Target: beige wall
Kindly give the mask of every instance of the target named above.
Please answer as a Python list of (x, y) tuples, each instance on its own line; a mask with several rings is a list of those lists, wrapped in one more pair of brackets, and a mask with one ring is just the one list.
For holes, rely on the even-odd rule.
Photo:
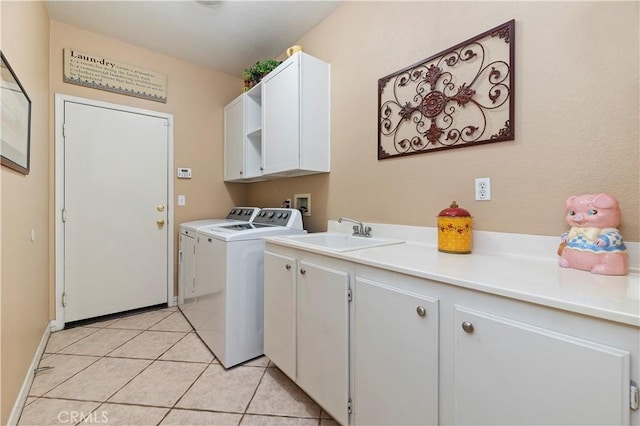
[[(246, 201), (246, 189), (243, 185), (223, 183), (223, 107), (240, 93), (243, 83), (240, 77), (231, 76), (144, 49), (107, 37), (55, 21), (51, 21), (51, 90), (53, 103), (53, 92), (174, 114), (174, 174), (177, 167), (192, 167), (193, 178), (189, 180), (174, 180), (174, 195), (186, 195), (186, 206), (178, 207), (175, 198), (174, 227), (177, 248), (178, 224), (185, 221), (204, 218), (225, 216), (232, 205), (243, 205)], [(123, 63), (162, 73), (167, 75), (168, 97), (166, 104), (112, 93), (70, 84), (63, 82), (63, 48), (74, 48), (84, 53), (97, 55)], [(50, 137), (53, 144), (53, 125)], [(55, 299), (51, 292), (52, 308)], [(52, 124), (54, 119), (52, 106)]]
[[(1, 393), (0, 397), (1, 405), (0, 423), (5, 424), (49, 320), (48, 298), (49, 250), (49, 37), (49, 21), (46, 8), (42, 2), (3, 2), (0, 6), (2, 10), (2, 50), (32, 101), (31, 136), (31, 173), (25, 176), (3, 167), (1, 171), (2, 280), (1, 289)], [(31, 242), (30, 235), (33, 229), (35, 240)]]
[[(312, 216), (305, 221), (311, 231), (326, 230), (326, 221), (344, 215), (374, 222), (435, 226), (437, 213), (453, 200), (473, 213), (475, 229), (556, 236), (565, 231), (564, 202), (572, 194), (607, 191), (618, 198), (623, 211), (622, 233), (627, 241), (640, 241), (639, 172), (639, 2), (347, 2), (300, 41), (305, 51), (332, 64), (332, 149), (330, 174), (253, 184), (249, 186), (248, 204), (277, 205), (297, 192), (312, 193)], [(512, 141), (377, 161), (377, 80), (513, 18), (516, 22), (516, 139)], [(491, 177), (492, 201), (474, 202), (474, 181), (475, 177)]]

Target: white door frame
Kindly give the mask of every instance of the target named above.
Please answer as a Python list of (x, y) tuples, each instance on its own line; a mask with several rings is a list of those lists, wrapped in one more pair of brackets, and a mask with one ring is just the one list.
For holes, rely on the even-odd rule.
[(174, 192), (173, 159), (173, 115), (171, 114), (131, 107), (56, 93), (55, 98), (55, 132), (54, 137), (55, 161), (55, 318), (52, 322), (51, 330), (56, 331), (64, 328), (64, 309), (62, 305), (62, 301), (64, 290), (64, 229), (62, 219), (62, 210), (64, 203), (64, 139), (63, 135), (64, 113), (64, 102), (69, 101), (96, 107), (102, 107), (127, 112), (142, 114), (167, 119), (169, 124), (167, 161), (168, 173), (168, 209), (167, 213), (169, 229), (167, 253), (167, 302), (169, 306), (175, 305), (174, 298), (174, 261), (173, 257), (174, 249), (173, 213), (174, 209), (173, 196)]

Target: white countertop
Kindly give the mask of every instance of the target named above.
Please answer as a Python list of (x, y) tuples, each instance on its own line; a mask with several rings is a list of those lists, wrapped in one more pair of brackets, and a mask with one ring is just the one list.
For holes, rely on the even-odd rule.
[[(624, 276), (606, 276), (578, 270), (558, 267), (558, 256), (545, 255), (556, 242), (551, 237), (529, 236), (485, 232), (478, 235), (474, 232), (474, 248), (472, 254), (451, 254), (438, 252), (437, 245), (406, 239), (406, 243), (344, 252), (340, 252), (298, 244), (294, 241), (279, 237), (265, 238), (268, 242), (329, 256), (361, 264), (497, 295), (640, 327), (640, 277), (635, 271)], [(395, 226), (385, 225), (386, 229), (374, 236), (378, 237), (401, 238), (410, 235), (427, 241), (436, 232), (430, 228), (400, 227), (394, 231)], [(513, 241), (526, 241), (527, 254), (520, 253), (513, 247)], [(632, 243), (630, 262), (635, 270), (636, 243)], [(492, 250), (498, 246), (506, 251), (484, 250), (490, 243)], [(337, 230), (330, 222), (329, 231)]]

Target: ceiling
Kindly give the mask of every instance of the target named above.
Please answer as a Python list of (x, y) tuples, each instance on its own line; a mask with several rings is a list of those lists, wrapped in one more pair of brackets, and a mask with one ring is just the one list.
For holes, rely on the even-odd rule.
[(51, 19), (113, 38), (160, 53), (227, 73), (240, 76), (243, 70), (258, 61), (277, 57), (330, 14), (340, 4), (340, 0), (332, 1), (246, 1), (242, 0), (208, 1), (185, 0), (181, 1), (71, 1), (47, 0), (47, 8)]

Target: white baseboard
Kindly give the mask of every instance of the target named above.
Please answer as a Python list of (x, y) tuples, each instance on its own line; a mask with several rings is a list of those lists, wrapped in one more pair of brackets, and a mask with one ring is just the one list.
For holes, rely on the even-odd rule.
[(39, 345), (33, 358), (22, 386), (14, 404), (13, 408), (6, 425), (11, 426), (17, 425), (29, 392), (35, 376), (35, 371), (39, 364), (47, 344), (51, 332), (52, 322), (48, 322)]

